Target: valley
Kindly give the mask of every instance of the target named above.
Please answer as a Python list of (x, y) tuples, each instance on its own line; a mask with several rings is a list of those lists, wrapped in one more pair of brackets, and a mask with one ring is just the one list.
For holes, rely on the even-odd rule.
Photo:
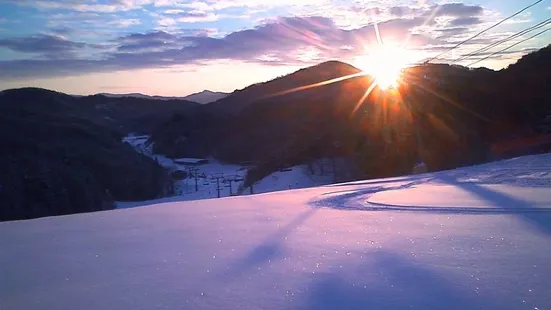
[(488, 0), (295, 1), (173, 0), (0, 0), (0, 310), (282, 310), (551, 310), (551, 0), (492, 1)]
[[(36, 88), (6, 90), (0, 93), (3, 131), (2, 142), (13, 153), (1, 153), (4, 161), (27, 167), (24, 174), (13, 164), (0, 175), (0, 195), (9, 207), (3, 209), (2, 220), (28, 218), (109, 209), (124, 205), (139, 205), (142, 201), (206, 199), (309, 187), (339, 182), (408, 175), (421, 162), (425, 171), (432, 172), (479, 164), (508, 157), (549, 151), (549, 122), (551, 94), (543, 81), (551, 81), (547, 67), (551, 51), (549, 46), (524, 57), (506, 69), (495, 71), (437, 64), (408, 68), (404, 73), (404, 84), (397, 90), (399, 97), (377, 88), (367, 92), (374, 79), (352, 66), (338, 61), (325, 62), (266, 82), (254, 84), (208, 104), (204, 104), (178, 99), (159, 100), (145, 97), (92, 95), (78, 97)], [(68, 186), (67, 177), (58, 177), (62, 170), (93, 185)], [(85, 197), (97, 197), (89, 208), (55, 207), (61, 199), (69, 205), (89, 205), (78, 201), (91, 199)], [(177, 159), (206, 159), (208, 164), (190, 168), (190, 164), (176, 165)], [(25, 179), (34, 179), (32, 188)], [(14, 155), (24, 150), (25, 156)]]

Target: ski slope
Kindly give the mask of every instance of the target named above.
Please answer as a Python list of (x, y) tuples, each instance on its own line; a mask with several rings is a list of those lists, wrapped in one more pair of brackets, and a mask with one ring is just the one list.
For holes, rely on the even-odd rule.
[[(209, 163), (192, 167), (197, 169), (198, 178), (191, 177), (174, 182), (175, 196), (162, 198), (144, 202), (116, 202), (117, 208), (128, 208), (165, 202), (185, 201), (218, 198), (218, 187), (220, 187), (220, 197), (227, 197), (235, 195), (238, 189), (243, 183), (247, 171), (247, 167), (236, 165), (221, 163), (209, 157)], [(334, 178), (330, 171), (311, 173), (306, 164), (289, 168), (289, 171), (276, 171), (253, 185), (254, 194), (313, 187), (330, 184)], [(150, 157), (170, 171), (179, 170), (187, 172), (189, 168), (161, 154), (154, 154), (152, 145), (148, 143), (149, 136), (130, 135), (122, 140), (129, 144), (138, 152)], [(326, 160), (319, 160), (314, 164), (318, 169), (320, 165), (326, 166), (325, 170), (330, 170), (331, 163)], [(239, 180), (232, 183), (231, 190), (228, 182), (223, 182), (225, 179)], [(213, 176), (224, 176), (218, 181), (223, 183), (217, 184)], [(245, 189), (242, 194), (246, 195), (250, 193), (250, 189)]]
[(551, 309), (551, 154), (519, 158), (480, 166), (437, 173), (351, 183), (265, 194), (217, 199), (165, 203), (143, 207), (85, 214), (0, 223), (0, 309), (363, 309), (482, 309), (486, 310)]

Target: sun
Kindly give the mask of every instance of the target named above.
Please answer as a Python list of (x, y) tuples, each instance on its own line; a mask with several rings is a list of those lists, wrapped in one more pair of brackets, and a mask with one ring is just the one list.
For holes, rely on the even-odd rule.
[(403, 71), (407, 65), (407, 61), (408, 55), (407, 51), (398, 47), (383, 45), (379, 45), (374, 48), (368, 48), (367, 54), (363, 56), (361, 61), (360, 66), (364, 72), (374, 77), (378, 87), (384, 90), (391, 88), (397, 88)]

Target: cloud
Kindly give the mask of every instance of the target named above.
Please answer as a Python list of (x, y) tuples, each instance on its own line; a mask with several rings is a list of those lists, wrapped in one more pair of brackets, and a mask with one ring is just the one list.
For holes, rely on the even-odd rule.
[(74, 29), (67, 27), (57, 27), (59, 28), (54, 28), (49, 30), (49, 32), (50, 32), (57, 35), (64, 36), (70, 34), (74, 32)]
[[(216, 9), (242, 5), (239, 1), (228, 0), (184, 3), (174, 0), (162, 0), (149, 3), (161, 7), (159, 12), (150, 12), (148, 16), (152, 16), (158, 25), (158, 30), (142, 33), (133, 33), (108, 37), (102, 46), (83, 46), (79, 43), (66, 40), (58, 45), (66, 44), (75, 52), (62, 59), (34, 59), (0, 62), (0, 79), (26, 77), (70, 75), (147, 68), (169, 68), (218, 60), (254, 62), (273, 65), (304, 65), (316, 63), (328, 59), (347, 59), (364, 53), (378, 43), (372, 17), (377, 16), (377, 26), (385, 43), (394, 42), (399, 43), (408, 40), (408, 47), (430, 53), (441, 50), (460, 40), (462, 36), (476, 30), (476, 26), (489, 17), (481, 6), (452, 3), (436, 5), (397, 6), (385, 8), (381, 7), (358, 7), (324, 12), (333, 16), (303, 14), (298, 16), (273, 18), (263, 21), (253, 28), (232, 32), (222, 36), (214, 29), (181, 29), (181, 23), (211, 21), (232, 16), (233, 11), (219, 13)], [(131, 7), (142, 5), (145, 1), (103, 0), (104, 5)], [(257, 7), (290, 3), (291, 0), (265, 1), (246, 0), (242, 3), (253, 3)], [(485, 35), (461, 47), (492, 42), (498, 38)], [(356, 15), (363, 16), (360, 24), (343, 26), (340, 16), (354, 20)], [(71, 12), (77, 17), (83, 14), (90, 14), (95, 23), (99, 15), (104, 20), (103, 25), (108, 25), (110, 20), (105, 20), (103, 14)], [(96, 49), (93, 59), (82, 50)], [(32, 48), (27, 48), (25, 52), (36, 53)], [(318, 0), (328, 6), (328, 1)], [(18, 48), (11, 42), (11, 49)], [(128, 22), (129, 27), (134, 22)]]
[(4, 0), (2, 1), (24, 6), (29, 6), (44, 9), (61, 9), (72, 10), (82, 12), (87, 12), (110, 13), (120, 11), (125, 11), (140, 8), (145, 5), (154, 3), (156, 0), (105, 0), (100, 2), (98, 1), (70, 0)]
[(483, 7), (476, 5), (467, 5), (463, 3), (448, 3), (446, 4), (436, 5), (431, 8), (437, 10), (437, 16), (467, 17), (478, 16), (482, 15), (484, 11)]
[(158, 25), (166, 29), (174, 30), (175, 26), (181, 23), (189, 23), (212, 22), (217, 21), (223, 19), (241, 19), (250, 18), (250, 15), (244, 14), (240, 14), (214, 13), (210, 11), (196, 10), (171, 9), (163, 11), (163, 14), (155, 13), (149, 14), (156, 19)]
[(311, 0), (306, 3), (293, 0), (214, 0), (199, 1), (193, 0), (189, 1), (181, 0), (104, 0), (100, 1), (96, 0), (92, 0), (88, 1), (84, 0), (1, 0), (12, 3), (17, 5), (28, 6), (44, 9), (64, 9), (82, 12), (88, 12), (109, 13), (139, 9), (143, 8), (147, 5), (152, 5), (156, 7), (172, 7), (185, 8), (207, 12), (216, 12), (222, 10), (236, 8), (264, 8), (266, 9), (278, 7), (300, 7), (329, 2), (329, 0)]
[[(40, 1), (36, 1), (34, 5), (39, 8), (52, 9), (69, 9), (81, 12), (93, 12), (110, 13), (114, 12), (129, 9), (121, 5), (98, 4), (88, 4), (69, 2), (66, 1), (62, 2)], [(24, 1), (22, 2), (26, 3), (29, 1)]]
[(113, 43), (118, 43), (117, 51), (124, 53), (132, 53), (148, 51), (150, 52), (157, 51), (162, 51), (173, 48), (177, 48), (179, 46), (177, 41), (179, 37), (162, 31), (153, 32), (144, 34), (133, 34), (116, 39)]
[(190, 12), (186, 12), (178, 14), (176, 18), (177, 21), (185, 23), (205, 22), (209, 22), (219, 20), (219, 16), (215, 14), (201, 11), (188, 11)]
[(48, 16), (48, 20), (46, 25), (52, 28), (65, 28), (80, 29), (84, 26), (94, 27), (95, 29), (107, 26), (106, 24), (109, 19), (104, 18), (101, 14), (88, 12), (69, 12), (67, 13), (59, 13)]
[(88, 44), (70, 41), (61, 36), (49, 35), (35, 35), (37, 36), (14, 38), (0, 39), (0, 47), (9, 49), (18, 52), (43, 54), (49, 56), (53, 56), (57, 54), (63, 54), (84, 48)]
[(116, 19), (107, 23), (107, 25), (112, 26), (119, 28), (129, 28), (129, 27), (141, 24), (140, 20), (138, 19)]
[(443, 39), (448, 38), (459, 35), (461, 35), (469, 31), (470, 29), (466, 27), (454, 27), (452, 28), (446, 28), (438, 29), (437, 31), (440, 35), (439, 37)]
[[(382, 22), (394, 19), (403, 19), (424, 18), (423, 25), (433, 26), (443, 20), (449, 21), (457, 18), (483, 16), (485, 12), (484, 8), (479, 5), (469, 5), (461, 3), (450, 3), (429, 5), (423, 1), (395, 1), (401, 5), (389, 5), (389, 1), (355, 0), (352, 6), (349, 2), (337, 1), (326, 1), (327, 3), (318, 7), (305, 7), (294, 10), (294, 13), (303, 16), (311, 16), (313, 11), (315, 15), (323, 16), (331, 18), (341, 27), (350, 29), (357, 28), (376, 21)], [(439, 26), (445, 26), (444, 23)]]
[(185, 10), (177, 9), (168, 9), (170, 10), (165, 10), (163, 13), (167, 15), (172, 15), (181, 14), (186, 12)]
[[(408, 15), (413, 14), (416, 10), (407, 6), (394, 6), (396, 7), (391, 7), (389, 8), (389, 12), (390, 14), (398, 17), (402, 17)], [(379, 13), (381, 10), (382, 9), (378, 9)]]
[[(111, 40), (109, 44), (116, 47), (104, 54), (102, 59), (92, 59), (73, 58), (49, 60), (0, 61), (0, 78), (28, 76), (41, 76), (75, 74), (91, 72), (175, 66), (219, 59), (262, 62), (266, 61), (266, 55), (270, 55), (272, 59), (279, 59), (281, 64), (307, 64), (330, 58), (344, 58), (358, 54), (377, 42), (376, 34), (372, 25), (350, 30), (342, 30), (331, 19), (323, 17), (288, 17), (275, 20), (252, 29), (237, 31), (220, 38), (209, 37), (213, 30), (188, 30), (177, 33), (169, 33), (161, 31), (131, 34)], [(13, 39), (3, 43), (9, 45), (11, 49), (28, 52), (52, 52), (64, 49), (74, 49), (83, 48), (84, 44), (49, 37), (32, 44), (37, 39), (29, 38)], [(380, 32), (397, 40), (404, 40), (409, 34), (409, 29), (423, 22), (418, 19), (405, 20), (397, 19), (378, 24)], [(411, 35), (411, 45), (419, 47), (428, 44), (437, 44), (442, 42), (419, 35)]]
[(478, 17), (460, 17), (450, 21), (449, 25), (452, 26), (456, 27), (457, 26), (469, 26), (478, 24), (482, 23), (482, 20)]
[(266, 9), (280, 7), (287, 7), (285, 8), (293, 7), (295, 8), (300, 7), (320, 5), (330, 3), (330, 0), (311, 0), (307, 1), (285, 0), (218, 0), (194, 1), (164, 0), (159, 1), (155, 1), (155, 5), (160, 6), (169, 6), (189, 8), (204, 11), (217, 11), (235, 8), (253, 8), (257, 9), (261, 8)]
[(420, 7), (416, 6), (396, 6), (388, 8), (388, 12), (391, 16), (400, 17), (410, 16), (411, 17), (417, 16), (425, 18), (430, 23), (438, 18), (445, 17), (460, 18), (475, 17), (483, 15), (484, 11), (484, 7), (477, 5), (467, 5), (463, 3), (448, 3), (444, 4), (440, 4), (429, 6), (424, 6)]

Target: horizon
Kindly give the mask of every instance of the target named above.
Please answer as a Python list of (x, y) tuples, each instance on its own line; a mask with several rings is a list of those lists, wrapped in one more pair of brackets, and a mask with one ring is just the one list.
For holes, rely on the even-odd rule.
[[(439, 54), (447, 48), (531, 4), (532, 0), (501, 2), (486, 0), (448, 2), (417, 0), (393, 1), (384, 4), (377, 1), (317, 0), (297, 4), (290, 1), (261, 1), (106, 0), (83, 1), (79, 0), (0, 0), (0, 10), (4, 13), (0, 20), (0, 90), (25, 87), (38, 87), (75, 95), (86, 95), (102, 93), (120, 94), (139, 93), (150, 96), (172, 96), (183, 97), (206, 90), (229, 93), (253, 84), (267, 81), (325, 61), (338, 60), (370, 73), (370, 58), (380, 45), (402, 48), (394, 59), (406, 65), (416, 64)], [(462, 56), (542, 21), (551, 13), (549, 3), (543, 2), (440, 58), (435, 62), (452, 63)], [(475, 66), (499, 70), (518, 60), (522, 55), (543, 47), (551, 41), (550, 32), (530, 40), (507, 52), (499, 53)], [(456, 64), (466, 65), (476, 57)], [(498, 46), (487, 53), (503, 48)]]
[[(349, 65), (359, 70), (360, 69), (348, 63), (337, 60), (326, 60), (328, 61), (321, 62), (317, 64), (313, 64), (306, 67), (300, 67), (290, 72), (283, 75), (270, 78), (269, 80), (257, 81), (239, 88), (228, 91), (221, 91), (210, 89), (205, 89), (185, 94), (177, 95), (161, 95), (153, 93), (145, 93), (137, 91), (135, 92), (111, 92), (107, 91), (99, 92), (95, 92), (84, 94), (69, 93), (53, 89), (34, 86), (28, 86), (0, 89), (0, 93), (4, 91), (17, 89), (34, 88), (43, 89), (49, 91), (53, 91), (63, 93), (72, 96), (83, 96), (106, 95), (123, 96), (128, 95), (130, 98), (134, 95), (141, 95), (149, 97), (161, 97), (168, 98), (172, 97), (182, 99), (207, 92), (214, 93), (223, 93), (230, 95), (235, 92), (256, 84), (266, 83), (283, 76), (291, 75), (301, 70), (310, 68), (322, 64), (334, 61)], [(513, 64), (521, 58), (519, 58), (510, 63)], [(505, 67), (497, 70), (507, 69)], [(484, 67), (491, 70), (496, 70), (490, 68)], [(405, 68), (414, 68), (412, 66)], [(366, 75), (370, 75), (367, 72)]]

